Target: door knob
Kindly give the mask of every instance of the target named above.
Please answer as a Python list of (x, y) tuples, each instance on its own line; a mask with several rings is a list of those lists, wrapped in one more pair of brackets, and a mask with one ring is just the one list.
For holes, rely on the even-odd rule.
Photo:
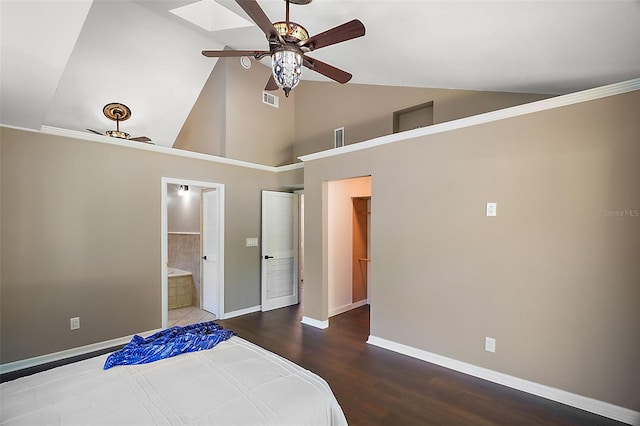
[(202, 257), (203, 260), (207, 260), (207, 256), (206, 255)]
[(266, 260), (274, 258), (273, 256), (265, 255), (264, 258)]

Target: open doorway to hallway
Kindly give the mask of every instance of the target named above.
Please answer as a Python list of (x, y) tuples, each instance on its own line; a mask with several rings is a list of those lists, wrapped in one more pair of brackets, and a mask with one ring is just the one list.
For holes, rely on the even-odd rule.
[(328, 182), (327, 200), (328, 212), (327, 222), (328, 266), (327, 272), (328, 280), (328, 316), (331, 317), (358, 307), (369, 304), (369, 272), (371, 260), (370, 252), (371, 176), (366, 176)]

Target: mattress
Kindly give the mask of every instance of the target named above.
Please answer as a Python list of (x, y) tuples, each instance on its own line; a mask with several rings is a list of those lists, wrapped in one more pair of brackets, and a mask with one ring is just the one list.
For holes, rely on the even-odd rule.
[(147, 364), (115, 367), (108, 370), (102, 368), (107, 355), (93, 358), (0, 384), (0, 424), (7, 425), (218, 425), (347, 425), (346, 419), (328, 384), (319, 376), (285, 359), (239, 337), (235, 336), (211, 349), (189, 353)]

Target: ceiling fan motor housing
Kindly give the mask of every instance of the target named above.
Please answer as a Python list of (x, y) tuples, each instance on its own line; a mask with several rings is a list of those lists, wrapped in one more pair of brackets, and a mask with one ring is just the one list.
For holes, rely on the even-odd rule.
[(273, 23), (273, 26), (286, 42), (295, 43), (306, 40), (309, 38), (308, 32), (303, 26), (293, 22), (280, 21)]

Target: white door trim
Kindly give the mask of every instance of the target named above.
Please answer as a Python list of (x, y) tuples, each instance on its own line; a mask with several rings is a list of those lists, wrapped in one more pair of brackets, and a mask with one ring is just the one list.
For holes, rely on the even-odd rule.
[(219, 268), (219, 301), (218, 306), (219, 312), (215, 314), (218, 319), (224, 319), (224, 226), (225, 220), (224, 216), (225, 208), (225, 184), (168, 177), (161, 177), (161, 260), (160, 264), (161, 270), (161, 308), (162, 328), (166, 328), (168, 323), (168, 279), (167, 275), (168, 249), (167, 184), (182, 184), (200, 187), (204, 189), (215, 189), (219, 191), (218, 215), (219, 221)]
[[(219, 269), (222, 258), (219, 251), (220, 242), (219, 237), (220, 220), (218, 216), (221, 210), (218, 208), (221, 194), (217, 189), (209, 188), (201, 189), (201, 252), (200, 254), (202, 259), (200, 263), (201, 267), (200, 308), (216, 315), (216, 318), (220, 319), (221, 313), (219, 306), (219, 291), (220, 280)], [(215, 250), (211, 251), (214, 246)], [(210, 217), (213, 213), (214, 217)]]

